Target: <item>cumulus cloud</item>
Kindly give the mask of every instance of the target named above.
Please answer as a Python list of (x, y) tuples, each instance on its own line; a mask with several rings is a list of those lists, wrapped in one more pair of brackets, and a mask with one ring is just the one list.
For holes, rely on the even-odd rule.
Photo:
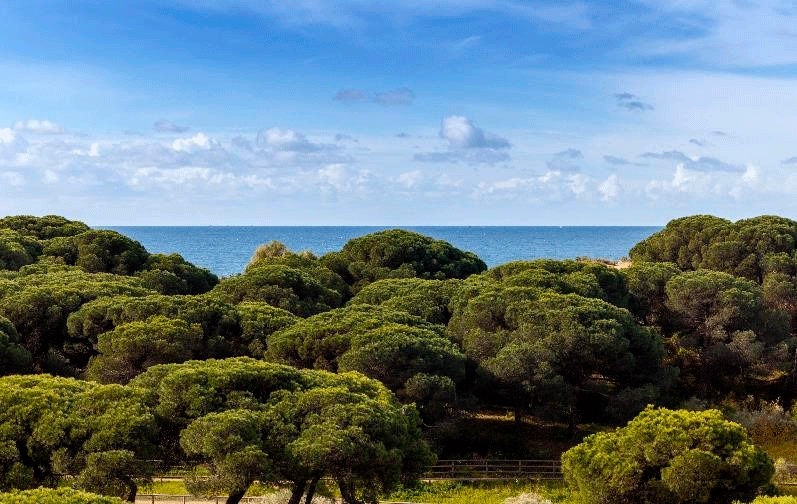
[(685, 168), (693, 171), (708, 172), (729, 172), (742, 173), (745, 171), (745, 167), (741, 165), (731, 164), (712, 157), (690, 157), (680, 151), (675, 150), (658, 153), (649, 152), (642, 154), (642, 157), (651, 159), (668, 160), (674, 161)]
[(334, 163), (322, 167), (317, 170), (316, 176), (321, 189), (326, 191), (333, 190), (338, 193), (366, 192), (372, 181), (373, 177), (370, 171), (363, 169), (355, 170), (348, 165), (341, 163)]
[(320, 151), (324, 146), (310, 142), (305, 135), (294, 130), (285, 128), (273, 127), (266, 130), (262, 130), (257, 134), (256, 145), (260, 147), (267, 147), (279, 151), (287, 151), (307, 153)]
[(546, 200), (557, 201), (577, 199), (594, 199), (594, 180), (586, 175), (579, 173), (564, 173), (560, 171), (549, 171), (541, 175), (529, 177), (514, 177), (489, 183), (485, 182), (479, 183), (474, 190), (474, 197), (522, 198), (541, 201)]
[(437, 151), (418, 153), (413, 156), (414, 161), (435, 163), (448, 162), (452, 163), (463, 162), (474, 164), (493, 164), (508, 161), (510, 157), (507, 151), (511, 146), (508, 140), (500, 136), (486, 132), (474, 124), (469, 118), (462, 116), (445, 116), (442, 121), (439, 136), (448, 142), (448, 151)]
[(9, 128), (2, 128), (0, 131), (0, 144), (10, 144), (15, 141), (16, 137), (15, 133)]
[(177, 125), (170, 121), (165, 119), (161, 119), (154, 123), (153, 128), (156, 132), (163, 133), (184, 133), (190, 130), (190, 127), (186, 126)]
[(753, 165), (743, 166), (741, 172), (717, 171), (708, 171), (696, 169), (684, 163), (677, 163), (671, 179), (667, 180), (653, 180), (648, 183), (645, 189), (647, 196), (652, 199), (658, 199), (667, 195), (682, 194), (691, 197), (731, 197), (737, 200), (745, 193), (759, 186), (761, 179), (760, 169)]
[(13, 129), (18, 131), (36, 134), (62, 134), (66, 132), (61, 126), (48, 120), (29, 119), (22, 121), (23, 120), (18, 121), (14, 124)]
[(463, 149), (476, 148), (505, 149), (511, 146), (508, 140), (495, 134), (485, 132), (480, 128), (475, 126), (469, 118), (462, 116), (448, 116), (443, 118), (439, 135), (448, 141), (451, 148)]
[(400, 185), (407, 189), (411, 189), (419, 185), (425, 178), (423, 173), (419, 170), (413, 170), (415, 171), (404, 172), (400, 174), (396, 177), (395, 182)]
[(191, 137), (175, 139), (172, 143), (172, 149), (179, 152), (193, 152), (199, 150), (208, 150), (214, 147), (218, 143), (200, 131)]
[(791, 157), (780, 162), (783, 164), (797, 164), (797, 156), (793, 156), (795, 157)]
[(630, 111), (642, 111), (653, 110), (654, 108), (651, 104), (641, 101), (640, 98), (633, 94), (627, 92), (623, 92), (614, 95), (617, 100), (617, 105), (620, 107)]
[(617, 200), (621, 191), (619, 180), (616, 174), (612, 174), (605, 180), (599, 184), (597, 189), (600, 194), (600, 200), (608, 202)]
[(404, 87), (393, 90), (389, 90), (380, 92), (371, 92), (356, 88), (342, 89), (337, 92), (332, 100), (348, 103), (361, 102), (370, 102), (388, 106), (391, 105), (413, 105), (416, 95), (412, 89)]

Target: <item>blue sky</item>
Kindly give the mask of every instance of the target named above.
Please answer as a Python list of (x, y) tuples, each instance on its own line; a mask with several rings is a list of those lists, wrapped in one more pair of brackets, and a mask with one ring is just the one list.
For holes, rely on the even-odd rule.
[(96, 225), (659, 225), (684, 214), (711, 213), (734, 219), (771, 212), (794, 218), (797, 178), (797, 0), (542, 1), (482, 0), (300, 0), (289, 2), (262, 0), (142, 0), (134, 2), (12, 0), (0, 4), (0, 214), (60, 214)]

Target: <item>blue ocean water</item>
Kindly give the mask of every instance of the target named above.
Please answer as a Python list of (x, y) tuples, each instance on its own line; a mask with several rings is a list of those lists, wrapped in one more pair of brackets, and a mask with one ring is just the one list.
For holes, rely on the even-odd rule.
[[(107, 227), (141, 242), (152, 253), (179, 253), (187, 260), (220, 276), (226, 276), (241, 273), (257, 247), (273, 240), (280, 241), (293, 251), (309, 249), (317, 255), (340, 249), (350, 239), (387, 228), (383, 227), (168, 227), (125, 227)], [(544, 258), (562, 259), (582, 256), (615, 260), (625, 257), (632, 246), (660, 229), (656, 227), (492, 227), (404, 227), (406, 229), (446, 241), (461, 249), (474, 252), (491, 267), (511, 261)]]

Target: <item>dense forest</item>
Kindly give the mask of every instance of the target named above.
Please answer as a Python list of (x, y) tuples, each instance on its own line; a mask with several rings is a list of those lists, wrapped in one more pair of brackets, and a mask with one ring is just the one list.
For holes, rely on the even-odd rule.
[[(590, 259), (516, 261), (488, 269), (482, 260), (445, 242), (396, 228), (360, 237), (321, 257), (274, 242), (258, 247), (243, 273), (221, 279), (177, 255), (150, 254), (141, 244), (122, 235), (56, 216), (0, 218), (0, 376), (0, 491), (54, 487), (67, 476), (78, 489), (134, 501), (139, 484), (170, 465), (195, 468), (187, 482), (193, 491), (228, 495), (228, 504), (238, 503), (253, 482), (290, 482), (290, 503), (310, 502), (321, 479), (332, 479), (345, 503), (375, 502), (379, 495), (419, 477), (436, 458), (539, 458), (562, 458), (567, 483), (587, 502), (733, 502), (772, 492), (773, 461), (755, 442), (775, 431), (797, 438), (797, 424), (789, 413), (797, 397), (797, 221), (768, 215), (734, 222), (708, 215), (679, 218), (631, 249), (628, 267)], [(511, 423), (484, 420), (485, 413), (509, 412)], [(539, 425), (562, 426), (550, 440)]]

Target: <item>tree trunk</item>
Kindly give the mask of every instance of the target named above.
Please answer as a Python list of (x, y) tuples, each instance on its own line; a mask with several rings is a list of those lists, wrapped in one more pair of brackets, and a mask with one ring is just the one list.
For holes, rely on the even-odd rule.
[(345, 504), (363, 504), (356, 497), (354, 484), (350, 481), (344, 480), (338, 480), (337, 482), (340, 490), (342, 499)]
[(126, 482), (129, 491), (128, 494), (124, 500), (131, 503), (135, 503), (136, 498), (137, 494), (137, 485), (133, 479), (128, 479)]
[(226, 501), (226, 504), (238, 504), (246, 493), (246, 489), (242, 490), (236, 491), (229, 495)]
[(577, 390), (572, 393), (569, 408), (569, 433), (572, 439), (576, 439), (577, 433), (578, 432), (577, 427), (578, 418), (577, 401), (578, 401)]
[(519, 429), (522, 425), (523, 407), (521, 399), (516, 395), (514, 406), (514, 423), (515, 427)]
[(316, 476), (310, 483), (307, 490), (307, 496), (306, 494), (305, 504), (311, 504), (313, 499), (320, 477)]
[(298, 481), (300, 482), (295, 482), (291, 490), (291, 496), (287, 504), (300, 504), (302, 496), (303, 496), (306, 485), (306, 481)]

